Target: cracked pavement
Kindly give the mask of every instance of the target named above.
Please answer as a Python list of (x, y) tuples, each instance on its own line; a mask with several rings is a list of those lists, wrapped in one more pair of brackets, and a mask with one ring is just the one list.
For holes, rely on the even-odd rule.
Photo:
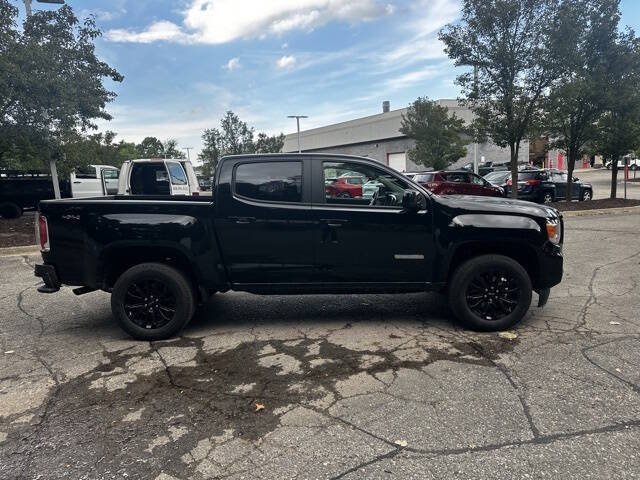
[(223, 478), (239, 479), (542, 478), (636, 478), (640, 477), (640, 214), (567, 218), (566, 224), (565, 277), (543, 309), (532, 308), (512, 339), (467, 331), (452, 324), (444, 299), (438, 294), (262, 297), (239, 293), (219, 294), (200, 310), (179, 339), (150, 343), (130, 340), (111, 319), (108, 295), (99, 291), (76, 298), (68, 287), (49, 297), (36, 292), (32, 268), (38, 257), (0, 257), (0, 479), (190, 479)]

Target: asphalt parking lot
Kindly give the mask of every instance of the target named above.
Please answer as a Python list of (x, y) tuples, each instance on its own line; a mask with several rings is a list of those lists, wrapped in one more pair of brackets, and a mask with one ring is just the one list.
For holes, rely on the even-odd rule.
[[(592, 169), (578, 170), (573, 174), (584, 182), (588, 182), (592, 184), (594, 193), (594, 199), (598, 199), (609, 198), (611, 187), (611, 171), (603, 168), (599, 169)], [(640, 182), (627, 182), (627, 199), (640, 199)], [(620, 199), (624, 197), (624, 171), (618, 171), (617, 180), (617, 195)], [(640, 171), (629, 171), (630, 179), (636, 178), (640, 178)]]
[(640, 468), (640, 213), (567, 218), (565, 278), (543, 310), (533, 307), (513, 338), (464, 331), (451, 323), (445, 302), (438, 294), (262, 297), (236, 293), (218, 295), (202, 309), (180, 339), (151, 343), (129, 340), (111, 320), (108, 294), (97, 292), (76, 298), (68, 288), (53, 296), (38, 295), (31, 267), (38, 257), (0, 257), (0, 479), (190, 479), (213, 478), (253, 479), (530, 478), (638, 478)]

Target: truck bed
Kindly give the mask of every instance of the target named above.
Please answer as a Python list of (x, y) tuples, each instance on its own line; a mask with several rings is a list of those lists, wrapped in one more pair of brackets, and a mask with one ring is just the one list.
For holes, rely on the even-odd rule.
[[(183, 261), (199, 264), (215, 265), (216, 259), (209, 257), (218, 252), (213, 225), (213, 197), (187, 196), (140, 196), (114, 195), (109, 196), (78, 199), (47, 200), (40, 203), (40, 212), (47, 220), (50, 239), (50, 251), (43, 254), (45, 261), (59, 268), (61, 282), (68, 285), (104, 288), (112, 276), (120, 273), (108, 271), (115, 263), (122, 264), (123, 257), (134, 260), (155, 249), (162, 259), (164, 250), (179, 252)], [(206, 272), (198, 279), (207, 284)]]

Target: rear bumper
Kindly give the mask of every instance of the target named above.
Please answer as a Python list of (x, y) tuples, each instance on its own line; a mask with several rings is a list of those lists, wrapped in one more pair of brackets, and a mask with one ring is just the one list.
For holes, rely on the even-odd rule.
[(41, 264), (35, 264), (34, 275), (40, 278), (44, 281), (44, 285), (39, 287), (38, 291), (42, 293), (53, 293), (58, 292), (61, 286), (61, 283), (56, 272), (55, 267), (51, 265)]

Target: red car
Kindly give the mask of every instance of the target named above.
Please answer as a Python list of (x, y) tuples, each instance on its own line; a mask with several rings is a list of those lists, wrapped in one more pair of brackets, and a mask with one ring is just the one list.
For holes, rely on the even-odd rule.
[(456, 194), (499, 197), (504, 196), (503, 188), (492, 185), (481, 177), (473, 173), (465, 171), (438, 171), (419, 174), (412, 179), (434, 193), (441, 195)]
[(351, 198), (362, 197), (362, 186), (365, 182), (364, 178), (360, 176), (342, 176), (337, 178), (328, 180), (325, 183), (325, 191), (327, 196), (334, 198)]

